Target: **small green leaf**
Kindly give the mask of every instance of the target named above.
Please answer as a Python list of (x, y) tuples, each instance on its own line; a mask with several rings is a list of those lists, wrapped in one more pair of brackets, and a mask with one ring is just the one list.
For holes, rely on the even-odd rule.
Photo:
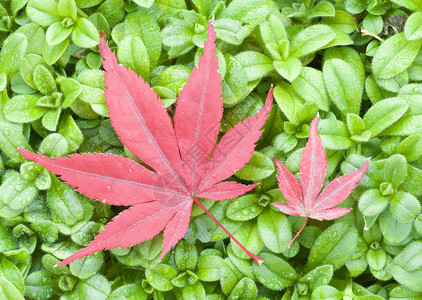
[(291, 239), (291, 231), (290, 224), (287, 218), (284, 214), (277, 212), (271, 209), (267, 209), (259, 215), (257, 223), (260, 236), (266, 247), (272, 251), (276, 253), (280, 253), (286, 249), (287, 245)]
[(300, 108), (304, 105), (304, 100), (299, 97), (295, 91), (292, 86), (285, 82), (280, 82), (274, 89), (274, 98), (278, 105), (281, 110), (291, 123), (298, 124), (298, 115)]
[(420, 213), (421, 209), (421, 205), (418, 199), (408, 192), (404, 192), (400, 191), (394, 195), (391, 202), (390, 207), (391, 212), (396, 219), (400, 221), (405, 223), (410, 222)]
[(27, 41), (26, 36), (20, 33), (15, 33), (8, 36), (6, 40), (3, 42), (1, 51), (0, 56), (0, 73), (12, 74), (17, 71), (25, 53), (27, 49)]
[(383, 29), (384, 25), (382, 17), (377, 15), (368, 14), (364, 19), (362, 23), (363, 28), (364, 28), (370, 32), (377, 35), (380, 34)]
[(312, 10), (308, 17), (308, 18), (327, 17), (331, 17), (335, 16), (335, 9), (333, 5), (331, 3), (323, 1), (323, 2), (318, 3)]
[(43, 271), (39, 271), (29, 274), (25, 279), (25, 295), (35, 299), (47, 299), (53, 296), (56, 290), (56, 285), (54, 281), (54, 275), (48, 271), (44, 270)]
[(190, 270), (194, 270), (197, 264), (198, 260), (198, 254), (195, 245), (187, 243), (185, 240), (181, 240), (177, 245), (175, 251), (175, 261), (177, 268), (181, 271)]
[(342, 266), (350, 259), (357, 244), (357, 240), (358, 236), (356, 228), (353, 226), (343, 222), (339, 222), (332, 225), (324, 231), (318, 237), (311, 249), (307, 266), (308, 269), (313, 269), (318, 266), (327, 264), (331, 264), (335, 271)]
[(406, 239), (410, 233), (412, 229), (412, 223), (405, 223), (395, 219), (391, 212), (387, 209), (380, 215), (379, 219), (379, 223), (381, 231), (386, 242), (393, 245), (398, 245)]
[(299, 96), (303, 98), (316, 103), (321, 110), (328, 111), (330, 101), (327, 94), (324, 83), (323, 79), (322, 72), (313, 68), (307, 67), (303, 67), (301, 72), (297, 78), (291, 82), (293, 87)]
[(361, 95), (362, 91), (359, 82), (361, 81), (355, 70), (353, 65), (343, 60), (335, 58), (324, 60), (323, 69), (323, 76), (325, 85), (330, 98), (339, 109), (343, 115), (347, 115), (349, 113), (359, 114), (361, 101)]
[(111, 286), (107, 279), (103, 275), (97, 274), (87, 279), (80, 280), (76, 286), (73, 293), (77, 298), (82, 299), (87, 299), (92, 298), (100, 300), (106, 300), (111, 291)]
[(99, 36), (98, 31), (94, 25), (88, 19), (82, 18), (78, 18), (75, 26), (72, 33), (72, 41), (78, 46), (84, 48), (90, 48), (96, 46), (99, 42)]
[(75, 2), (75, 0), (59, 0), (57, 4), (57, 14), (62, 17), (69, 17), (73, 19), (73, 21), (76, 21), (77, 17), (77, 6)]
[(331, 280), (333, 275), (333, 266), (331, 265), (324, 265), (315, 268), (303, 276), (298, 282), (307, 284), (311, 290), (314, 290), (320, 286), (328, 284)]
[(350, 135), (347, 126), (342, 122), (338, 120), (332, 119), (327, 119), (325, 120), (320, 120), (318, 123), (318, 132), (321, 137), (322, 143), (326, 149), (341, 150), (350, 148), (354, 144), (352, 140), (349, 139)]
[(132, 283), (130, 284), (126, 284), (114, 290), (107, 299), (112, 300), (147, 300), (148, 296), (147, 292), (145, 292), (141, 285), (140, 285), (136, 283)]
[(52, 24), (47, 30), (46, 35), (45, 37), (48, 44), (52, 46), (56, 45), (62, 42), (63, 41), (72, 33), (73, 27), (66, 27), (60, 22), (59, 22)]
[(36, 104), (38, 100), (38, 98), (32, 95), (21, 95), (13, 98), (8, 101), (4, 109), (5, 114), (8, 120), (19, 123), (26, 123), (31, 122), (38, 119), (46, 113), (48, 109), (42, 107), (38, 107)]
[(257, 299), (258, 291), (255, 282), (251, 279), (247, 277), (245, 277), (239, 281), (233, 289), (228, 298), (228, 300), (242, 299), (247, 300), (252, 300)]
[(372, 63), (373, 74), (383, 79), (391, 78), (403, 72), (412, 64), (421, 47), (422, 41), (421, 39), (411, 40), (407, 40), (404, 33), (401, 33), (394, 35), (381, 44), (374, 57)]
[(221, 271), (223, 260), (221, 257), (214, 255), (206, 255), (200, 257), (198, 263), (197, 267), (197, 271), (196, 273), (201, 281), (211, 282), (212, 281), (216, 281), (220, 280), (221, 276), (222, 276)]
[(255, 181), (259, 181), (269, 176), (274, 173), (275, 168), (273, 163), (271, 159), (263, 154), (255, 151), (252, 156), (248, 163), (240, 170), (235, 173), (236, 177), (245, 180)]
[(57, 90), (57, 88), (54, 77), (52, 75), (47, 69), (47, 68), (42, 65), (38, 65), (34, 70), (33, 79), (34, 84), (38, 90), (42, 93), (46, 95), (50, 94)]
[(371, 132), (372, 137), (375, 137), (385, 129), (393, 124), (400, 119), (409, 107), (405, 101), (399, 98), (390, 98), (378, 102), (369, 108), (365, 114), (363, 120), (365, 124), (365, 128)]
[(229, 107), (235, 105), (241, 100), (250, 92), (248, 89), (248, 85), (246, 74), (242, 66), (238, 60), (233, 56), (227, 54), (225, 55), (226, 67), (226, 71), (225, 76), (222, 82), (222, 94), (223, 102), (225, 107)]
[(60, 17), (57, 14), (57, 2), (54, 0), (30, 0), (27, 5), (26, 10), (27, 15), (31, 18), (31, 20), (38, 24), (42, 26), (49, 26), (52, 24), (60, 21)]
[(280, 290), (289, 286), (298, 278), (298, 274), (296, 273), (295, 269), (291, 267), (288, 263), (281, 258), (269, 253), (261, 253), (260, 256), (265, 262), (260, 266), (254, 262), (252, 266), (253, 271), (257, 278), (263, 285), (272, 290)]
[(279, 74), (290, 82), (296, 79), (300, 73), (302, 68), (302, 64), (300, 60), (297, 58), (293, 57), (289, 57), (287, 60), (283, 61), (274, 61), (273, 64), (276, 70)]
[(245, 51), (240, 53), (235, 56), (236, 60), (241, 64), (247, 77), (247, 81), (250, 82), (260, 79), (268, 75), (274, 68), (272, 61), (272, 59), (265, 55), (261, 53), (253, 51)]
[(378, 189), (369, 189), (362, 194), (359, 200), (358, 206), (363, 215), (368, 216), (378, 216), (388, 205), (390, 201), (390, 198), (382, 195)]
[(291, 37), (290, 40), (290, 56), (299, 58), (308, 55), (317, 51), (323, 48), (334, 39), (336, 35), (330, 27), (326, 25), (318, 24), (307, 27)]
[(396, 256), (393, 262), (392, 274), (395, 280), (406, 287), (414, 291), (422, 292), (422, 262), (421, 258), (422, 254), (422, 241), (414, 241), (407, 246), (400, 254)]
[[(249, 221), (243, 223), (239, 229), (234, 234), (235, 238), (245, 247), (254, 254), (258, 254), (265, 246), (259, 234), (258, 227), (254, 222)], [(240, 258), (247, 259), (251, 258), (236, 244), (232, 242), (232, 247), (234, 254)]]
[(384, 179), (388, 182), (392, 184), (395, 188), (399, 187), (402, 183), (406, 181), (407, 177), (407, 165), (405, 157), (399, 154), (394, 154), (387, 159), (384, 168)]
[(259, 194), (249, 194), (245, 195), (239, 197), (232, 201), (228, 207), (226, 213), (227, 217), (233, 220), (238, 221), (244, 221), (252, 219), (259, 215), (264, 208), (258, 203), (259, 198)]

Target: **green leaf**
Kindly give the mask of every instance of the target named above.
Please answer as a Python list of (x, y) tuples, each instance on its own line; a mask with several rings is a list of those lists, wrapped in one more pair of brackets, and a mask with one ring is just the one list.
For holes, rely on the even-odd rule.
[(335, 288), (331, 286), (327, 285), (323, 285), (325, 286), (320, 286), (315, 290), (314, 290), (312, 294), (312, 298), (317, 300), (332, 299), (343, 299), (343, 292), (341, 292)]
[(60, 181), (54, 176), (52, 176), (52, 183), (51, 187), (47, 192), (47, 201), (50, 208), (52, 212), (53, 221), (60, 222), (69, 226), (72, 226), (83, 220), (83, 219), (92, 215), (93, 209), (92, 205), (87, 202), (73, 189), (71, 187)]
[(71, 153), (76, 151), (82, 143), (83, 141), (83, 135), (81, 131), (70, 114), (65, 114), (61, 119), (59, 126), (58, 132), (67, 140), (68, 144), (68, 151)]
[(110, 300), (147, 300), (148, 294), (144, 290), (141, 285), (140, 285), (136, 283), (132, 283), (130, 284), (126, 284), (118, 288), (112, 292), (108, 298)]
[(360, 197), (358, 206), (360, 210), (364, 216), (377, 216), (387, 207), (390, 202), (390, 198), (382, 195), (378, 189), (369, 189), (363, 193)]
[(395, 219), (390, 210), (386, 210), (379, 216), (379, 223), (381, 231), (386, 242), (393, 245), (398, 245), (406, 239), (410, 233), (412, 229), (412, 223), (405, 223)]
[(361, 96), (362, 90), (360, 86), (361, 79), (357, 75), (353, 65), (345, 61), (335, 58), (324, 60), (323, 69), (323, 76), (325, 85), (330, 98), (339, 109), (343, 115), (347, 115), (349, 113), (359, 114), (361, 101)]
[(162, 44), (160, 34), (160, 29), (156, 21), (150, 16), (146, 14), (136, 13), (132, 13), (126, 16), (125, 22), (118, 25), (113, 28), (112, 36), (118, 45), (123, 40), (128, 36), (135, 36), (140, 38), (145, 46), (149, 58), (150, 64), (150, 69), (153, 69), (156, 65), (161, 53)]
[(296, 93), (292, 86), (285, 82), (281, 82), (274, 88), (274, 98), (278, 105), (281, 110), (291, 123), (298, 124), (298, 116), (300, 108), (303, 106), (304, 102)]
[(189, 270), (194, 270), (197, 264), (198, 260), (198, 253), (196, 248), (195, 245), (187, 243), (186, 241), (182, 239), (177, 245), (175, 251), (175, 262), (178, 269), (178, 270), (182, 271)]
[(384, 170), (384, 179), (388, 182), (392, 184), (394, 188), (395, 188), (399, 187), (402, 183), (406, 181), (407, 177), (407, 165), (405, 157), (399, 154), (394, 154), (387, 159), (385, 163)]
[(249, 93), (248, 86), (247, 77), (245, 72), (242, 66), (238, 60), (233, 56), (226, 54), (225, 57), (225, 61), (228, 62), (226, 66), (226, 71), (225, 76), (222, 82), (222, 93), (223, 103), (225, 107), (229, 107), (235, 105), (241, 100)]
[(393, 93), (384, 89), (379, 86), (373, 76), (367, 76), (365, 82), (365, 87), (366, 93), (372, 103), (373, 104), (374, 104), (386, 98), (388, 98), (393, 97)]
[(267, 0), (263, 1), (259, 0), (252, 0), (248, 1), (240, 0), (231, 1), (224, 12), (222, 17), (231, 18), (250, 25), (250, 31), (256, 26), (264, 22), (265, 19), (272, 9), (276, 8), (275, 4), (271, 1)]
[(375, 75), (383, 79), (391, 78), (403, 72), (412, 64), (421, 47), (422, 41), (421, 39), (413, 40), (407, 40), (404, 33), (400, 33), (395, 35), (394, 35), (381, 44), (373, 58), (372, 65), (372, 70)]
[(336, 35), (330, 27), (326, 25), (316, 24), (305, 28), (294, 35), (290, 39), (290, 56), (299, 58), (308, 55), (317, 51), (323, 48), (334, 39)]
[(227, 209), (226, 213), (227, 217), (233, 220), (238, 221), (244, 221), (252, 219), (259, 215), (264, 208), (258, 203), (259, 198), (260, 198), (258, 194), (247, 194), (249, 195), (244, 195), (237, 198), (231, 202)]
[(5, 73), (9, 75), (17, 71), (25, 53), (27, 49), (27, 41), (26, 36), (20, 33), (15, 33), (8, 36), (6, 40), (3, 43), (0, 55), (0, 73)]
[(363, 28), (364, 28), (370, 32), (376, 34), (376, 35), (380, 34), (383, 29), (384, 25), (382, 17), (377, 15), (368, 14), (364, 19), (362, 23)]
[(76, 21), (77, 17), (77, 6), (75, 2), (75, 0), (59, 0), (57, 4), (57, 14), (61, 17), (68, 17), (72, 18), (73, 21)]
[(36, 104), (38, 100), (38, 98), (32, 95), (22, 95), (11, 98), (7, 103), (4, 109), (5, 115), (7, 119), (13, 122), (22, 123), (26, 123), (31, 122), (38, 119), (46, 113), (48, 109), (42, 107), (38, 107)]
[(272, 59), (265, 55), (261, 53), (253, 51), (245, 51), (240, 53), (235, 56), (236, 59), (242, 66), (246, 75), (247, 81), (250, 82), (263, 78), (269, 74), (274, 68), (273, 64)]
[(405, 28), (404, 33), (405, 31), (405, 35), (408, 40), (414, 40), (418, 39), (422, 37), (422, 12), (416, 12), (411, 15), (410, 16), (406, 22)]
[(201, 281), (211, 282), (212, 281), (216, 281), (220, 280), (222, 274), (221, 273), (221, 269), (223, 261), (224, 260), (220, 257), (215, 255), (206, 255), (200, 257), (198, 262), (196, 274)]
[(387, 256), (385, 251), (382, 248), (374, 250), (375, 249), (369, 249), (366, 255), (366, 258), (368, 262), (369, 267), (375, 271), (382, 270), (386, 264), (387, 260)]
[(396, 219), (400, 221), (405, 223), (410, 222), (420, 213), (421, 209), (421, 205), (418, 199), (411, 194), (407, 192), (400, 191), (394, 195), (391, 202), (390, 207), (391, 212)]
[(240, 170), (236, 171), (235, 175), (239, 178), (245, 180), (255, 181), (259, 181), (269, 176), (274, 173), (275, 168), (273, 163), (271, 159), (263, 154), (259, 152), (254, 151), (252, 156), (248, 163)]
[(320, 120), (318, 123), (318, 132), (321, 137), (322, 143), (326, 149), (341, 150), (350, 148), (354, 144), (352, 140), (349, 139), (350, 135), (347, 126), (342, 122), (338, 120), (332, 119), (327, 119), (325, 120)]
[(142, 41), (140, 37), (134, 36), (128, 36), (118, 43), (118, 58), (119, 62), (134, 71), (139, 75), (146, 81), (149, 81), (150, 63), (147, 49)]
[(331, 17), (335, 16), (335, 9), (333, 5), (331, 3), (323, 1), (314, 6), (308, 17), (309, 18), (327, 17)]
[(233, 289), (228, 298), (228, 300), (242, 299), (247, 300), (252, 300), (257, 299), (258, 290), (257, 289), (255, 282), (251, 279), (247, 277), (241, 279)]
[[(16, 294), (13, 290), (13, 289), (10, 290), (14, 292), (11, 294), (15, 294), (18, 299), (23, 299), (22, 294), (23, 296), (25, 288), (24, 284), (24, 280), (19, 270), (16, 266), (15, 264), (14, 264), (4, 256), (2, 255), (0, 259), (0, 276), (4, 277), (5, 278), (1, 280), (9, 281), (17, 290), (21, 295)], [(13, 299), (11, 298), (6, 298), (9, 299)], [(3, 292), (5, 292), (4, 289)]]
[(421, 261), (422, 253), (422, 241), (414, 241), (407, 246), (399, 255), (397, 255), (393, 261), (392, 276), (393, 274), (394, 279), (404, 286), (414, 291), (422, 292), (422, 259)]
[(69, 45), (69, 41), (70, 40), (66, 39), (65, 40), (58, 44), (53, 46), (51, 46), (46, 43), (44, 45), (42, 51), (42, 55), (46, 63), (50, 64), (51, 65), (55, 63), (60, 59), (62, 55), (64, 55)]
[(43, 271), (39, 271), (29, 274), (25, 279), (25, 295), (30, 297), (34, 299), (47, 299), (53, 296), (56, 290), (56, 285), (54, 281), (54, 275), (48, 271), (44, 270)]
[(417, 0), (392, 0), (392, 2), (396, 3), (399, 5), (407, 8), (414, 11), (422, 11), (422, 4)]
[(330, 101), (327, 95), (323, 79), (322, 72), (313, 68), (307, 67), (303, 67), (301, 72), (297, 78), (291, 82), (291, 84), (299, 96), (312, 102), (316, 103), (321, 110), (328, 111)]
[(411, 135), (400, 142), (400, 143), (396, 149), (396, 152), (403, 155), (406, 159), (406, 161), (410, 162), (415, 160), (419, 158), (422, 154), (422, 136), (418, 135)]
[(38, 90), (42, 93), (46, 95), (50, 94), (57, 90), (57, 88), (54, 77), (52, 75), (47, 69), (47, 68), (42, 65), (38, 65), (34, 70), (33, 79), (34, 84)]
[(91, 298), (101, 300), (106, 300), (111, 291), (110, 283), (108, 281), (104, 276), (97, 274), (87, 279), (84, 279), (79, 281), (74, 290), (73, 295), (79, 299), (87, 299)]
[(103, 254), (102, 252), (97, 252), (92, 255), (87, 256), (73, 262), (69, 265), (70, 270), (73, 275), (81, 279), (87, 279), (93, 276), (98, 272), (102, 265), (104, 261)]
[[(264, 248), (264, 244), (260, 237), (257, 224), (253, 222), (249, 221), (250, 222), (243, 222), (239, 229), (234, 234), (235, 238), (245, 247), (250, 251), (255, 254), (257, 254)], [(240, 258), (244, 259), (248, 259), (250, 258), (238, 245), (233, 242), (231, 242), (233, 253)]]
[(52, 24), (47, 30), (45, 37), (48, 44), (52, 46), (56, 45), (60, 43), (66, 39), (72, 32), (73, 31), (73, 27), (65, 27), (61, 22), (57, 22), (57, 23)]
[(227, 253), (231, 263), (237, 268), (245, 275), (252, 279), (256, 279), (252, 271), (252, 262), (249, 260), (240, 258), (235, 255), (232, 249), (232, 245), (229, 245), (227, 249)]
[(198, 281), (191, 285), (187, 284), (183, 289), (183, 299), (194, 299), (203, 300), (208, 299), (206, 295), (206, 292), (201, 282)]
[(30, 0), (27, 5), (26, 10), (27, 15), (31, 18), (31, 20), (38, 24), (42, 26), (49, 26), (52, 24), (60, 21), (60, 17), (57, 14), (57, 2), (54, 0)]
[(300, 60), (297, 58), (293, 57), (289, 57), (287, 60), (283, 61), (274, 61), (273, 64), (276, 70), (279, 74), (290, 82), (296, 79), (300, 73), (302, 68), (302, 64)]
[(378, 102), (368, 109), (363, 118), (365, 124), (365, 128), (371, 132), (372, 137), (375, 137), (385, 129), (393, 124), (400, 119), (409, 107), (405, 101), (401, 99), (396, 97), (383, 100)]
[(281, 258), (269, 253), (261, 253), (260, 256), (265, 262), (260, 266), (254, 262), (252, 266), (253, 271), (257, 278), (263, 285), (272, 290), (280, 290), (289, 286), (298, 278), (298, 274), (296, 273), (295, 269), (291, 267), (288, 263)]
[(357, 244), (357, 240), (358, 236), (356, 228), (353, 226), (343, 222), (339, 222), (332, 225), (322, 232), (318, 237), (310, 251), (309, 258), (307, 265), (307, 269), (313, 269), (318, 266), (322, 265), (331, 264), (335, 270), (336, 270), (345, 264), (351, 257)]
[(3, 203), (7, 204), (10, 208), (15, 210), (19, 210), (23, 208), (29, 204), (34, 199), (38, 192), (38, 191), (33, 182), (25, 179), (20, 175), (6, 179), (0, 187), (1, 199)]
[(44, 31), (41, 26), (38, 25), (34, 23), (29, 23), (18, 28), (15, 32), (20, 33), (25, 35), (27, 40), (27, 47), (26, 52), (27, 54), (31, 53), (41, 55), (42, 53), (42, 48), (45, 41), (45, 35)]
[(96, 46), (99, 42), (99, 36), (98, 31), (94, 25), (88, 19), (82, 18), (78, 18), (75, 26), (72, 33), (72, 41), (78, 46), (84, 48), (90, 48)]
[(331, 265), (325, 265), (317, 267), (309, 272), (300, 279), (299, 278), (298, 282), (307, 284), (311, 290), (314, 290), (320, 286), (328, 284), (331, 280), (333, 275), (333, 266)]
[(213, 24), (216, 33), (216, 37), (230, 44), (236, 45), (240, 45), (243, 41), (244, 37), (244, 30), (248, 28), (243, 26), (239, 21), (227, 18), (222, 19), (214, 20)]
[(353, 16), (346, 12), (341, 10), (336, 10), (334, 16), (332, 17), (324, 17), (321, 21), (321, 23), (329, 26), (334, 29), (343, 31), (344, 33), (349, 34), (355, 31), (356, 29), (355, 21), (353, 17)]
[(291, 228), (290, 223), (285, 215), (275, 211), (271, 209), (267, 209), (259, 215), (257, 223), (260, 236), (266, 247), (272, 251), (276, 253), (280, 253), (286, 249), (287, 245), (292, 238), (291, 233)]

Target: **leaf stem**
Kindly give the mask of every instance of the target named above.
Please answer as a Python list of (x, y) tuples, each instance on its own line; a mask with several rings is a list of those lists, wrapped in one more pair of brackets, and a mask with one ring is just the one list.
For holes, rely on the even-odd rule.
[(305, 226), (307, 222), (308, 218), (308, 216), (307, 216), (302, 226), (295, 236), (290, 242), (287, 247), (290, 248), (291, 246), (295, 240), (299, 235)]
[(226, 233), (239, 245), (239, 247), (243, 250), (260, 265), (264, 262), (264, 260), (255, 255), (248, 250), (231, 234), (215, 217), (201, 204), (199, 200), (196, 197), (192, 199), (210, 216)]

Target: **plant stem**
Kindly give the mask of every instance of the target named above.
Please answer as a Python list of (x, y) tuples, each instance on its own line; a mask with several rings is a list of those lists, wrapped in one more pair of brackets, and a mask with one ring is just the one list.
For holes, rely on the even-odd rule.
[(287, 247), (290, 248), (292, 244), (298, 236), (305, 226), (307, 222), (308, 218), (308, 216), (307, 216), (302, 226), (295, 236), (290, 242)]
[(201, 204), (199, 200), (197, 200), (196, 196), (193, 200), (213, 219), (238, 245), (243, 250), (260, 265), (264, 262), (264, 260), (255, 255), (248, 250), (231, 234), (215, 217)]

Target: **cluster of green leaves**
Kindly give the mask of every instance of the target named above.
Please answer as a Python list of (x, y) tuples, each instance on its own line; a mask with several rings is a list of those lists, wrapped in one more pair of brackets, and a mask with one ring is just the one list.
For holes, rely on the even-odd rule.
[[(422, 6), (420, 0), (297, 0), (174, 0), (0, 0), (0, 172), (0, 298), (8, 299), (280, 299), (422, 299), (422, 107)], [(212, 19), (216, 31), (219, 71), (222, 76), (224, 109), (221, 133), (261, 109), (270, 84), (274, 85), (275, 103), (261, 139), (249, 163), (232, 178), (238, 182), (259, 184), (251, 193), (230, 201), (216, 202), (205, 199), (200, 200), (242, 244), (266, 261), (259, 267), (195, 203), (188, 232), (171, 253), (159, 261), (163, 235), (133, 247), (101, 252), (58, 268), (53, 266), (88, 243), (120, 209), (84, 197), (39, 165), (24, 160), (16, 148), (23, 148), (53, 157), (86, 152), (114, 153), (136, 159), (123, 146), (110, 123), (104, 97), (104, 78), (97, 46), (100, 29), (104, 32), (120, 63), (133, 70), (150, 84), (170, 111), (200, 54), (206, 37), (207, 22)], [(276, 157), (292, 172), (298, 175), (301, 155), (307, 140), (309, 124), (318, 112), (321, 118), (317, 128), (328, 157), (327, 183), (339, 176), (359, 169), (367, 158), (371, 157), (368, 171), (356, 189), (342, 205), (353, 208), (352, 212), (334, 221), (311, 221), (291, 247), (286, 246), (303, 223), (303, 218), (283, 215), (270, 204), (285, 201), (277, 186), (272, 157)]]

